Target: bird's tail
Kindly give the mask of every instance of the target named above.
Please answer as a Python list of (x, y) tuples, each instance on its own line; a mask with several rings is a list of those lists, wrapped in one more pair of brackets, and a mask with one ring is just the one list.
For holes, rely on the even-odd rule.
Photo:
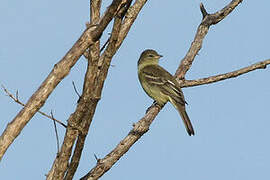
[(194, 135), (194, 130), (191, 122), (188, 116), (188, 114), (187, 114), (184, 106), (176, 103), (174, 103), (179, 113), (180, 114), (185, 126), (186, 130), (190, 136), (193, 135)]

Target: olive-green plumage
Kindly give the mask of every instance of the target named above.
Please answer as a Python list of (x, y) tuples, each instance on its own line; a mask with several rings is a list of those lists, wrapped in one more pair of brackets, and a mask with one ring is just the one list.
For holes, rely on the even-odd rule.
[(159, 60), (162, 56), (158, 54), (155, 50), (148, 49), (142, 53), (138, 62), (138, 76), (141, 84), (145, 92), (161, 106), (163, 106), (169, 100), (178, 111), (182, 118), (185, 125), (187, 131), (190, 136), (195, 134), (190, 120), (186, 112), (185, 107), (185, 101), (184, 96), (179, 84), (171, 74), (162, 67), (158, 65)]

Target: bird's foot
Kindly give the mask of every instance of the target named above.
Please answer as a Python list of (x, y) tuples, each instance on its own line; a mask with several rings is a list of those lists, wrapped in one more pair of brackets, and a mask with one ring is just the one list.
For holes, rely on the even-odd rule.
[(157, 106), (161, 109), (164, 105), (162, 105), (158, 104), (155, 100), (151, 106), (147, 108), (146, 113), (147, 114), (150, 109), (155, 106)]

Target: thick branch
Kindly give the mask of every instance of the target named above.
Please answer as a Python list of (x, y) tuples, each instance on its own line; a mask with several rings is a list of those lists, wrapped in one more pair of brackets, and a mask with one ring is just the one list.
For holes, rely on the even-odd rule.
[[(159, 112), (161, 108), (154, 106), (152, 106), (144, 117), (135, 124), (133, 129), (129, 133), (111, 152), (102, 159), (99, 160), (94, 168), (86, 175), (80, 179), (85, 180), (95, 180), (102, 176), (106, 172), (127, 152), (136, 141), (140, 139), (143, 134), (147, 132), (151, 124)], [(209, 27), (203, 25), (204, 19), (198, 28), (197, 34), (195, 38), (195, 42), (193, 42), (189, 51), (187, 57), (192, 56), (188, 60), (193, 59), (201, 47), (203, 39), (207, 33)], [(129, 9), (141, 11), (140, 10), (146, 1), (141, 1), (139, 0)], [(191, 62), (186, 71), (178, 69), (176, 75), (178, 75), (184, 71), (183, 74), (184, 76), (191, 65), (192, 61), (189, 61), (184, 59), (184, 63)], [(232, 6), (226, 6), (223, 10), (229, 12), (225, 8), (232, 8)], [(119, 35), (125, 37), (125, 32), (123, 29), (123, 34)], [(126, 19), (131, 23), (134, 21)], [(192, 53), (195, 53), (195, 55), (191, 56)], [(130, 10), (130, 13), (135, 13)], [(128, 15), (127, 18), (131, 18)], [(238, 4), (241, 2), (239, 0)], [(137, 16), (137, 13), (134, 15)], [(125, 27), (129, 28), (128, 26)], [(231, 1), (234, 2), (236, 1)]]
[(262, 61), (241, 69), (227, 73), (218, 75), (205, 78), (194, 80), (186, 80), (181, 83), (181, 87), (189, 87), (201, 85), (208, 84), (224, 80), (232, 78), (234, 78), (243, 74), (253, 71), (257, 69), (265, 69), (270, 63), (270, 59), (264, 61)]
[[(98, 80), (96, 85), (96, 89), (99, 91), (103, 89), (103, 87), (105, 80), (107, 76), (108, 71), (112, 58), (116, 52), (118, 48), (116, 48), (115, 44), (116, 44), (118, 39), (119, 33), (120, 27), (121, 29), (122, 16), (116, 16), (115, 19), (114, 23), (113, 28), (110, 39), (108, 43), (108, 45), (103, 53), (100, 58), (99, 62), (101, 63), (99, 67), (100, 67), (100, 71), (98, 76)], [(82, 141), (84, 141), (86, 135), (83, 134), (78, 136), (82, 139), (81, 144), (83, 144)]]
[[(89, 55), (90, 55), (88, 63), (88, 67), (87, 72), (85, 77), (83, 94), (82, 94), (75, 112), (71, 115), (68, 121), (68, 126), (62, 147), (58, 157), (56, 158), (52, 167), (46, 179), (63, 179), (65, 173), (68, 167), (68, 163), (75, 140), (78, 134), (83, 134), (86, 136), (89, 127), (93, 116), (95, 112), (96, 106), (100, 98), (101, 90), (96, 92), (96, 85), (98, 76), (97, 73), (98, 69), (97, 64), (99, 56), (99, 44), (95, 44), (91, 49)], [(83, 144), (79, 143), (79, 147), (76, 148), (77, 152), (74, 152), (74, 155), (72, 159), (72, 164), (71, 168), (66, 177), (66, 179), (70, 179), (73, 176), (80, 158), (81, 152), (82, 147), (83, 149)], [(117, 1), (117, 5), (114, 0), (111, 5), (105, 13), (105, 17), (107, 12), (111, 12), (110, 8), (114, 7), (113, 16), (120, 10), (118, 9), (124, 5), (127, 1)], [(83, 138), (80, 138), (81, 141)]]
[[(118, 14), (122, 12), (122, 10), (128, 2), (124, 1), (126, 3), (122, 3), (117, 10), (117, 16), (116, 16), (109, 44), (107, 48), (104, 53), (107, 55), (99, 57), (99, 43), (92, 46), (89, 52), (90, 58), (89, 56), (88, 67), (87, 72), (85, 77), (83, 94), (80, 99), (76, 110), (69, 119), (69, 123), (62, 147), (58, 157), (57, 157), (51, 170), (49, 174), (48, 179), (52, 177), (58, 179), (62, 179), (68, 167), (69, 169), (65, 179), (72, 179), (73, 176), (77, 168), (79, 162), (85, 139), (92, 121), (93, 116), (95, 112), (98, 101), (100, 99), (103, 86), (104, 82), (106, 78), (109, 67), (110, 62), (112, 58), (116, 51), (108, 51), (112, 46), (114, 50), (114, 45), (118, 38), (118, 34), (121, 24), (121, 18), (118, 18)], [(74, 153), (69, 166), (68, 165), (68, 161), (71, 155), (71, 152), (77, 135), (79, 135), (76, 145)], [(100, 59), (104, 59), (100, 62), (105, 62), (106, 65), (101, 67), (97, 66)]]
[[(107, 76), (108, 69), (113, 56), (116, 52), (115, 44), (116, 44), (121, 26), (122, 18), (125, 14), (127, 9), (128, 9), (131, 2), (131, 1), (132, 0), (128, 1), (126, 6), (123, 6), (118, 12), (117, 17), (115, 17), (115, 19), (112, 31), (111, 36), (108, 41), (108, 45), (105, 51), (101, 57), (100, 60), (104, 64), (100, 67), (100, 71), (98, 74), (99, 79), (98, 77), (97, 83), (95, 83), (95, 89), (93, 93), (101, 94), (105, 80)], [(72, 167), (76, 166), (76, 168), (77, 168), (79, 161), (80, 156), (84, 146), (84, 142), (86, 138), (87, 133), (83, 133), (85, 134), (79, 134), (73, 156), (70, 164), (68, 173), (65, 179), (71, 179), (73, 178), (69, 178), (69, 172), (75, 172), (74, 168)], [(88, 132), (89, 127), (92, 121), (93, 117), (89, 117), (89, 121), (83, 121), (82, 124), (83, 129)], [(92, 108), (94, 107), (90, 107), (88, 108)]]
[[(93, 66), (88, 63), (88, 68), (85, 76), (85, 80), (84, 89), (77, 106), (75, 112), (69, 117), (68, 122), (68, 126), (65, 135), (63, 143), (61, 149), (52, 166), (52, 167), (47, 176), (47, 180), (50, 179), (63, 179), (65, 173), (69, 167), (68, 164), (75, 141), (79, 133), (83, 134), (87, 133), (81, 125), (82, 122), (88, 122), (88, 119), (94, 115), (96, 107), (98, 101), (99, 101), (100, 97), (96, 96), (96, 94), (92, 93), (94, 86), (89, 84), (94, 84), (96, 80), (96, 74), (97, 69), (96, 66)], [(71, 168), (66, 178), (73, 176), (73, 171), (77, 168), (76, 165), (77, 157), (74, 157), (73, 159)], [(78, 151), (74, 154), (78, 155)]]
[(118, 49), (127, 35), (130, 29), (144, 5), (147, 1), (148, 0), (137, 0), (128, 10), (125, 16), (124, 21), (122, 25), (120, 30), (119, 35), (118, 41), (116, 45), (117, 49)]
[[(84, 133), (79, 133), (76, 142), (75, 148), (69, 165), (64, 180), (72, 180), (75, 173), (79, 164), (83, 148), (84, 148), (84, 143), (89, 130), (90, 124), (91, 124), (95, 108), (96, 107), (95, 102), (89, 104), (88, 109), (92, 109), (93, 113), (91, 113), (85, 116), (81, 121), (80, 127), (81, 127), (83, 132), (86, 132)], [(88, 59), (88, 63), (87, 72), (85, 76), (84, 86), (83, 90), (83, 94), (85, 94), (89, 93), (89, 97), (91, 93), (95, 97), (101, 96), (93, 93), (96, 79), (95, 77), (97, 76), (97, 68), (98, 60), (100, 57), (100, 43), (98, 40), (96, 43), (89, 48), (88, 55), (86, 58)], [(101, 0), (91, 0), (90, 3), (90, 20), (91, 24), (95, 24), (99, 21), (100, 17)], [(71, 140), (75, 140), (75, 138)], [(97, 100), (96, 103), (98, 102)], [(72, 144), (74, 143), (73, 141)]]

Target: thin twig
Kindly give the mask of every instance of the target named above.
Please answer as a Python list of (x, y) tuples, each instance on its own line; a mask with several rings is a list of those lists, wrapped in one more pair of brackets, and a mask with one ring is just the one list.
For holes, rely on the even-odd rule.
[(96, 154), (94, 154), (94, 155), (95, 158), (98, 164), (99, 160), (99, 159)]
[[(18, 89), (16, 92), (15, 98), (14, 95), (9, 92), (2, 84), (1, 86), (2, 88), (7, 95), (8, 96), (12, 99), (15, 101), (13, 102), (15, 102), (21, 105), (21, 106), (25, 106), (25, 104), (21, 102), (18, 98)], [(60, 124), (64, 127), (66, 128), (68, 126), (66, 125), (62, 122), (59, 120), (58, 120), (51, 116), (41, 111), (39, 111), (37, 112), (44, 116)]]
[(209, 15), (206, 10), (203, 4), (204, 3), (200, 3), (200, 8), (202, 15), (203, 20), (207, 15)]
[(81, 98), (81, 96), (78, 91), (77, 92), (76, 86), (73, 80), (72, 83), (75, 93), (79, 96), (77, 97)]
[[(57, 146), (57, 155), (59, 152), (59, 146), (60, 148), (59, 143), (59, 138), (57, 128), (55, 121), (53, 121), (54, 125), (55, 132), (56, 136)], [(55, 117), (53, 115), (52, 109), (51, 112), (51, 117)]]
[[(102, 47), (101, 47), (100, 51), (101, 53), (109, 42), (110, 40), (110, 36)], [(111, 33), (108, 34), (111, 35)]]
[(18, 101), (18, 90), (16, 90), (16, 98)]

